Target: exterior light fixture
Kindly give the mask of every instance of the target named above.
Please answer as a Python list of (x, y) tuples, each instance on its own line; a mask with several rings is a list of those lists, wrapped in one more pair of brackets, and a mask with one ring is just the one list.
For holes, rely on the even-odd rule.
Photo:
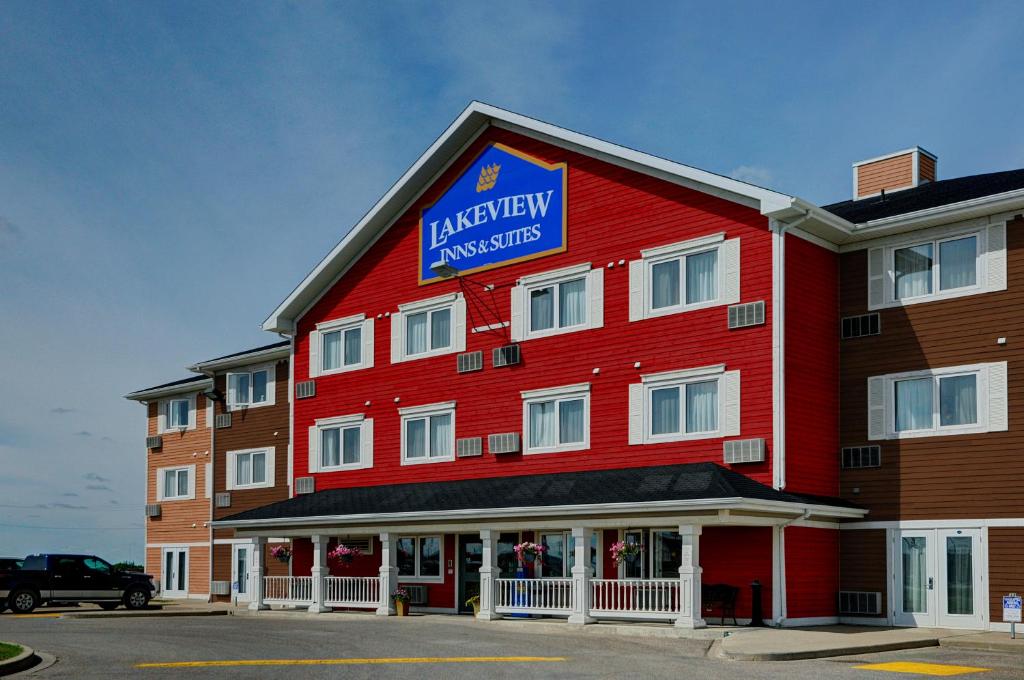
[(448, 278), (457, 277), (460, 271), (442, 259), (432, 264), (430, 268), (435, 274), (443, 278)]

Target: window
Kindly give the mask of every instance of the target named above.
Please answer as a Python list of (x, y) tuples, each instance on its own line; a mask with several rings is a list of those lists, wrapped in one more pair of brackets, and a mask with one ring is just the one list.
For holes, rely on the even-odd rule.
[(326, 472), (340, 470), (366, 469), (373, 466), (373, 420), (364, 418), (363, 413), (317, 420), (315, 425), (310, 428), (310, 472)]
[(231, 372), (227, 374), (227, 407), (229, 411), (240, 408), (247, 408), (270, 405), (274, 404), (274, 365), (260, 367), (244, 372)]
[(319, 323), (310, 336), (310, 377), (373, 367), (374, 319), (360, 314), (353, 316)]
[(522, 277), (512, 291), (512, 310), (511, 333), (513, 341), (603, 327), (603, 269), (592, 269), (588, 263), (553, 271)]
[(252, 449), (227, 452), (226, 456), (227, 474), (227, 490), (250, 488), (262, 488), (274, 486), (275, 447), (263, 449)]
[(978, 281), (979, 258), (978, 235), (969, 235), (893, 249), (894, 299), (899, 300), (930, 295), (936, 291), (949, 291), (975, 287)]
[(868, 378), (869, 422), (869, 439), (879, 439), (1006, 430), (1006, 362), (936, 369)]
[(399, 580), (404, 582), (411, 581), (442, 582), (443, 578), (442, 566), (443, 562), (443, 555), (442, 538), (438, 536), (423, 536), (421, 537), (399, 537), (395, 543)]
[(167, 402), (167, 429), (184, 429), (189, 426), (190, 418), (190, 399), (172, 399)]
[(111, 574), (113, 570), (110, 564), (99, 558), (95, 557), (87, 557), (83, 559), (83, 564), (86, 570), (106, 575)]
[(195, 466), (190, 466), (175, 468), (162, 468), (157, 471), (158, 499), (162, 501), (171, 500), (194, 499), (194, 484)]
[(413, 407), (400, 409), (402, 425), (402, 465), (449, 461), (454, 460), (455, 424), (454, 402)]
[(630, 443), (650, 443), (739, 435), (739, 371), (724, 371), (724, 365), (642, 376), (642, 383), (630, 385)]
[(663, 529), (625, 531), (622, 535), (622, 540), (629, 543), (642, 545), (643, 550), (633, 562), (624, 561), (620, 566), (620, 578), (631, 579), (649, 578), (662, 579), (678, 579), (682, 556), (682, 539), (678, 531)]
[(739, 239), (726, 240), (723, 233), (642, 251), (642, 259), (630, 262), (630, 321), (739, 302)]
[(464, 297), (459, 293), (398, 306), (400, 311), (392, 316), (392, 363), (464, 351), (466, 310)]
[(524, 449), (525, 454), (589, 449), (589, 383), (521, 392), (524, 405), (523, 428), (526, 445)]
[[(540, 542), (546, 549), (539, 571), (541, 578), (568, 578), (572, 576), (572, 571), (575, 561), (575, 543), (571, 531), (564, 532), (546, 532), (540, 534)], [(594, 530), (591, 534), (590, 547), (590, 576), (597, 578), (600, 567), (598, 556), (602, 554), (600, 544), (600, 532)]]

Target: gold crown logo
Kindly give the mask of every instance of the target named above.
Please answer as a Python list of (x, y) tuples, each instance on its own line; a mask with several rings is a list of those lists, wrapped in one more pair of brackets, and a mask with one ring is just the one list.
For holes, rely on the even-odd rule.
[(501, 168), (499, 164), (495, 163), (489, 166), (484, 166), (481, 170), (476, 187), (476, 191), (479, 192), (490, 190), (495, 186), (497, 178)]

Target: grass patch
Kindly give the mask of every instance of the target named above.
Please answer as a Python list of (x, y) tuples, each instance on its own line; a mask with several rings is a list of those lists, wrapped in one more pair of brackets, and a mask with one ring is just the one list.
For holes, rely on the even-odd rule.
[(0, 661), (6, 660), (14, 657), (20, 654), (23, 650), (22, 646), (0, 642)]

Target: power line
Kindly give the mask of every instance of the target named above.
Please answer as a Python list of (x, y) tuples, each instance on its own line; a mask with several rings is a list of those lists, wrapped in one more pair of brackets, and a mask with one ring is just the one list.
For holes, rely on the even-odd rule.
[(6, 524), (0, 523), (0, 527), (31, 529), (54, 530), (98, 531), (125, 530), (140, 530), (144, 528), (143, 525), (127, 527), (80, 527), (58, 526), (42, 526), (32, 525)]

